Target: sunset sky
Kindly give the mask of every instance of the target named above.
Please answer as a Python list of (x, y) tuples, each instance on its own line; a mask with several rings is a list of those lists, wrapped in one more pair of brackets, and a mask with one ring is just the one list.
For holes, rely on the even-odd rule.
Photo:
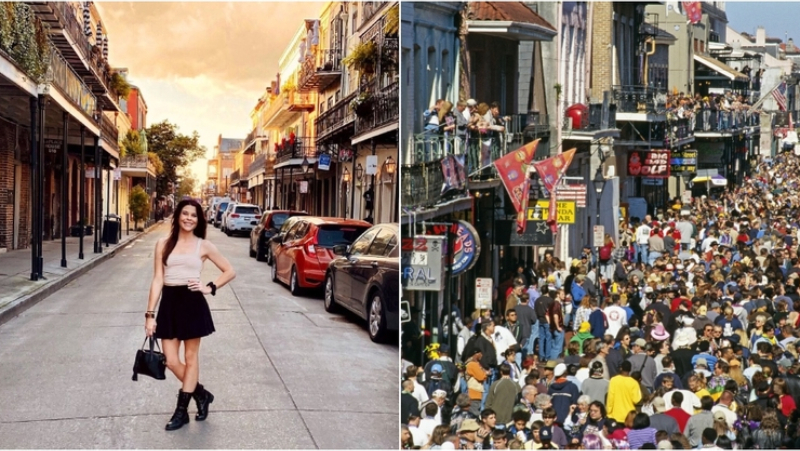
[[(278, 71), (278, 59), (305, 18), (317, 18), (322, 10), (323, 2), (294, 2), (261, 3), (225, 2), (97, 2), (109, 36), (109, 59), (114, 67), (129, 68), (129, 81), (141, 89), (148, 106), (148, 125), (167, 119), (179, 126), (182, 133), (189, 134), (196, 129), (210, 157), (218, 136), (244, 139), (251, 129), (249, 113)], [(201, 182), (205, 180), (206, 166), (204, 161), (193, 164), (192, 170)]]

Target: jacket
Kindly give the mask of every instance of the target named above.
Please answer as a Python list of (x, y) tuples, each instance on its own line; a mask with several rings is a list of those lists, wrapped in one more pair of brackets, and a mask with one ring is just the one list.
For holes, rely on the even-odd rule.
[(590, 397), (591, 402), (598, 401), (605, 405), (608, 392), (609, 381), (603, 378), (591, 378), (586, 379), (581, 386), (582, 393)]
[(643, 352), (633, 355), (628, 358), (632, 366), (632, 372), (640, 371), (642, 378), (641, 380), (644, 386), (650, 390), (654, 389), (655, 380), (657, 375), (655, 360)]
[(604, 334), (607, 329), (608, 325), (605, 315), (602, 310), (596, 309), (590, 314), (589, 318), (589, 322), (591, 327), (590, 331), (592, 335), (596, 338), (601, 338), (602, 340)]
[(580, 394), (578, 389), (575, 384), (563, 378), (559, 378), (551, 384), (548, 390), (548, 394), (552, 397), (552, 407), (556, 410), (558, 423), (563, 424), (569, 413), (570, 406), (577, 403), (578, 398)]
[(487, 395), (485, 406), (495, 411), (498, 424), (506, 424), (511, 422), (513, 409), (517, 396), (520, 391), (519, 385), (509, 378), (501, 378), (492, 384)]
[(487, 369), (493, 368), (497, 366), (497, 357), (495, 348), (493, 343), (491, 342), (481, 333), (477, 338), (474, 344), (475, 348), (482, 350), (482, 357), (480, 362), (483, 367)]

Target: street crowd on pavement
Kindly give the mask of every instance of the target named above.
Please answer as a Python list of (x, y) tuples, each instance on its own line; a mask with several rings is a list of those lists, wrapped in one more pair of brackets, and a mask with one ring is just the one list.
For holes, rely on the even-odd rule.
[(428, 357), (421, 366), (404, 354), (401, 382), (401, 448), (418, 449), (800, 449), (800, 361), (796, 341), (800, 336), (800, 157), (784, 152), (773, 158), (763, 157), (742, 182), (720, 192), (699, 196), (684, 205), (678, 197), (652, 215), (620, 222), (618, 237), (606, 236), (605, 245), (594, 251), (587, 246), (580, 255), (561, 261), (548, 250), (539, 264), (521, 265), (500, 284), (494, 310), (441, 312), (438, 342), (427, 347)]

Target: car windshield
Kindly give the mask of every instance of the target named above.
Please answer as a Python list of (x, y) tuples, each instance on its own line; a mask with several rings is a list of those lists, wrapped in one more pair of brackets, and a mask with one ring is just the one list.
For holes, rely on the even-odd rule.
[(277, 213), (272, 215), (271, 220), (270, 227), (281, 228), (286, 221), (290, 216), (288, 213)]
[(222, 212), (226, 210), (228, 205), (228, 203), (221, 203), (219, 209), (220, 212)]
[(255, 215), (259, 214), (259, 208), (254, 206), (240, 206), (236, 207), (236, 213), (242, 214)]
[(330, 247), (341, 244), (349, 245), (359, 237), (369, 227), (357, 226), (327, 225), (319, 226), (319, 230), (317, 235), (318, 245), (324, 247)]

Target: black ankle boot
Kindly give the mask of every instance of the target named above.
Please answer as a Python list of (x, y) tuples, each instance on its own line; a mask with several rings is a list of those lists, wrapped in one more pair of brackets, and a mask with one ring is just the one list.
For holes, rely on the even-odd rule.
[(179, 390), (177, 405), (176, 409), (165, 429), (169, 431), (180, 429), (184, 425), (189, 423), (188, 406), (192, 398), (193, 393), (187, 393), (181, 390)]
[(202, 421), (206, 419), (208, 415), (208, 409), (209, 405), (213, 402), (214, 398), (213, 394), (209, 392), (199, 383), (198, 383), (194, 392), (193, 397), (196, 403), (197, 408), (196, 421)]

